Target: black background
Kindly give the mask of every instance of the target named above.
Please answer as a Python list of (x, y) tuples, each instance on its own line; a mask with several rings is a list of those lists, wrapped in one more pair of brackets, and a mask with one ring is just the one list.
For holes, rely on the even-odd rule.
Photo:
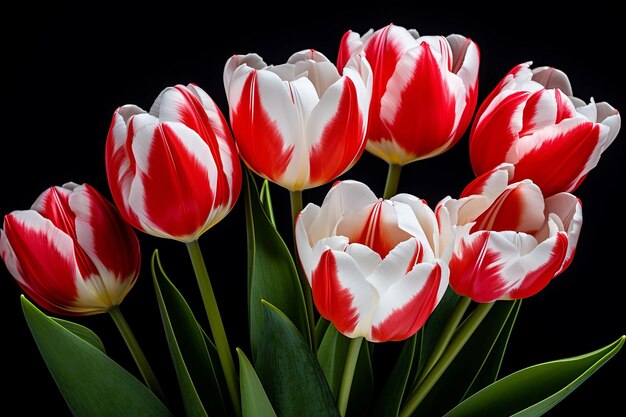
[[(377, 8), (337, 8), (332, 5), (299, 3), (292, 9), (247, 6), (230, 2), (224, 11), (213, 9), (208, 1), (201, 10), (176, 1), (163, 10), (154, 5), (132, 8), (117, 2), (102, 8), (60, 6), (2, 11), (2, 142), (0, 214), (29, 207), (43, 189), (69, 181), (91, 184), (110, 197), (105, 175), (103, 150), (111, 116), (117, 106), (133, 103), (148, 109), (160, 91), (167, 86), (194, 82), (207, 91), (227, 115), (222, 79), (223, 64), (234, 53), (258, 52), (269, 63), (282, 63), (295, 51), (313, 47), (335, 60), (340, 38), (348, 28), (360, 33), (392, 23), (417, 30), (422, 34), (464, 34), (477, 42), (481, 51), (479, 99), (483, 99), (509, 69), (521, 62), (555, 66), (569, 74), (576, 97), (607, 101), (620, 110), (626, 109), (622, 59), (625, 21), (617, 13), (590, 6), (573, 11), (567, 7), (515, 4), (509, 9), (449, 6), (438, 8), (418, 3), (389, 2)], [(536, 363), (585, 353), (607, 345), (626, 332), (626, 286), (623, 269), (622, 206), (615, 200), (624, 193), (624, 140), (622, 132), (576, 193), (583, 201), (584, 223), (575, 259), (571, 267), (539, 294), (524, 302), (502, 368), (503, 375)], [(38, 352), (22, 316), (19, 300), (21, 292), (4, 267), (0, 267), (0, 305), (2, 309), (3, 409), (18, 408), (21, 415), (35, 415), (42, 409), (62, 416), (67, 410)], [(121, 307), (165, 386), (171, 390), (176, 388), (146, 261), (155, 248), (159, 248), (165, 266), (204, 324), (201, 302), (183, 244), (139, 234), (144, 254), (142, 276)], [(200, 239), (232, 345), (246, 348), (245, 293), (245, 225), (242, 198), (228, 217)], [(404, 167), (399, 191), (412, 193), (434, 204), (446, 195), (456, 196), (472, 177), (465, 136), (455, 148), (440, 156)], [(623, 407), (626, 352), (621, 352), (548, 415), (565, 416), (591, 410), (598, 416)], [(104, 315), (76, 319), (99, 334), (111, 356), (136, 374), (133, 363), (110, 319)], [(383, 162), (366, 153), (356, 166), (343, 177), (365, 181), (381, 196), (387, 167)], [(287, 191), (273, 186), (279, 228), (291, 248)], [(304, 192), (304, 200), (320, 204), (328, 186)]]

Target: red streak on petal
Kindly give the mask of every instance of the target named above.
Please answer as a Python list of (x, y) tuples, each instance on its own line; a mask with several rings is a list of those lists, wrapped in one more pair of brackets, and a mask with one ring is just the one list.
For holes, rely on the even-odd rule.
[(243, 159), (255, 172), (273, 181), (279, 180), (284, 173), (292, 157), (294, 146), (284, 147), (285, 142), (275, 122), (271, 120), (267, 111), (262, 104), (257, 79), (257, 70), (251, 72), (244, 84), (240, 100), (237, 106), (232, 112), (232, 125), (238, 148)]
[(361, 155), (365, 148), (363, 119), (358, 105), (356, 89), (351, 79), (346, 77), (336, 113), (323, 129), (321, 139), (312, 149), (310, 155), (310, 184), (324, 184), (339, 176), (351, 166)]
[(339, 332), (344, 333), (349, 333), (354, 330), (358, 321), (357, 309), (352, 306), (353, 296), (347, 288), (342, 287), (338, 277), (338, 272), (335, 257), (330, 249), (323, 253), (317, 266), (312, 273), (312, 292), (314, 301), (317, 308), (321, 315), (333, 323)]
[(424, 324), (434, 309), (437, 303), (437, 295), (441, 277), (441, 268), (439, 264), (435, 264), (433, 269), (430, 274), (424, 287), (421, 291), (412, 298), (408, 303), (393, 311), (383, 322), (371, 329), (372, 339), (379, 342), (404, 340), (410, 337), (418, 331)]

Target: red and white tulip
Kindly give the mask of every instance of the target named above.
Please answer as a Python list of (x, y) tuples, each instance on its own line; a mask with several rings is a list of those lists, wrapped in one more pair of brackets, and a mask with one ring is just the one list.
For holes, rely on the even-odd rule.
[(363, 52), (371, 65), (373, 73), (373, 90), (369, 113), (368, 139), (367, 150), (391, 164), (404, 165), (417, 160), (433, 157), (444, 152), (457, 143), (468, 127), (475, 109), (478, 91), (479, 49), (473, 41), (458, 34), (446, 36), (419, 36), (417, 31), (390, 24), (376, 31), (371, 30), (362, 36), (349, 30), (342, 38), (338, 58), (338, 68), (342, 66), (353, 54)]
[(126, 221), (141, 231), (155, 236), (169, 238), (185, 242), (193, 241), (228, 214), (236, 202), (241, 188), (241, 168), (237, 152), (227, 123), (221, 112), (209, 95), (197, 86), (192, 84), (187, 86), (179, 85), (162, 90), (148, 113), (135, 105), (124, 105), (115, 111), (106, 143), (106, 166), (109, 185), (115, 202)]
[(618, 111), (605, 102), (596, 103), (592, 100), (587, 104), (573, 95), (569, 80), (563, 72), (551, 67), (530, 68), (531, 62), (516, 66), (509, 72), (481, 105), (470, 133), (470, 158), (475, 174), (480, 175), (505, 162), (515, 165), (515, 180), (530, 179), (548, 196), (561, 192), (573, 192), (598, 162), (602, 153), (613, 141), (620, 130), (621, 120)]
[(230, 118), (237, 146), (243, 161), (257, 174), (292, 191), (297, 191), (322, 185), (335, 179), (354, 165), (364, 150), (371, 86), (371, 70), (366, 60), (357, 54), (346, 62), (341, 76), (337, 69), (322, 53), (312, 50), (303, 50), (292, 55), (284, 65), (268, 66), (257, 54), (235, 55), (227, 61), (224, 71), (224, 84), (230, 108)]
[(312, 289), (314, 303), (321, 315), (333, 323), (340, 332), (349, 337), (363, 337), (374, 342), (405, 340), (419, 330), (437, 305), (447, 288), (449, 272), (447, 264), (452, 248), (451, 231), (440, 232), (437, 217), (424, 201), (407, 194), (400, 194), (389, 200), (378, 199), (366, 185), (356, 181), (344, 181), (336, 184), (328, 193), (321, 207), (310, 203), (300, 214), (296, 224), (296, 238), (299, 257)]
[(104, 312), (120, 303), (133, 286), (138, 276), (141, 262), (139, 242), (132, 228), (123, 221), (115, 207), (90, 185), (69, 183), (61, 187), (52, 187), (41, 194), (29, 210), (15, 211), (5, 216), (3, 228), (0, 232), (0, 253), (9, 271), (24, 291), (42, 307), (53, 313), (68, 315), (88, 315)]
[(539, 187), (530, 180), (512, 182), (514, 167), (508, 163), (502, 165), (480, 176), (467, 186), (458, 200), (447, 197), (438, 204), (436, 211), (443, 224), (450, 221), (455, 234), (454, 252), (450, 261), (450, 285), (459, 295), (467, 296), (478, 302), (489, 302), (502, 299), (518, 299), (530, 297), (543, 289), (551, 280), (562, 272), (572, 262), (582, 223), (582, 208), (579, 199), (568, 193), (559, 193), (545, 199)]

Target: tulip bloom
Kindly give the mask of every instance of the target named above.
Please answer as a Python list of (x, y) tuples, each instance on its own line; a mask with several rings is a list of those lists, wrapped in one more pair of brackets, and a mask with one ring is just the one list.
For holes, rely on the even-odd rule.
[(530, 179), (548, 196), (561, 192), (572, 192), (579, 186), (590, 170), (596, 166), (603, 151), (612, 143), (620, 129), (621, 121), (618, 111), (605, 102), (585, 104), (582, 100), (572, 96), (572, 89), (569, 80), (563, 72), (550, 67), (530, 68), (531, 62), (516, 66), (510, 71), (481, 105), (470, 134), (470, 156), (473, 169), (478, 176), (505, 162), (515, 164), (515, 180)]
[(451, 250), (450, 231), (440, 233), (437, 218), (424, 201), (407, 194), (400, 194), (389, 200), (378, 199), (366, 185), (355, 181), (344, 181), (337, 184), (330, 190), (321, 207), (310, 204), (300, 213), (296, 225), (296, 243), (303, 269), (312, 288), (314, 302), (321, 315), (332, 322), (341, 333), (352, 338), (363, 337), (373, 342), (396, 341), (408, 338), (419, 330), (437, 305), (446, 290), (449, 273), (447, 263)]
[(349, 30), (342, 38), (338, 59), (339, 68), (353, 54), (363, 51), (373, 70), (373, 90), (369, 113), (369, 124), (367, 134), (367, 150), (390, 164), (401, 166), (417, 160), (433, 157), (444, 152), (457, 143), (468, 127), (476, 105), (478, 90), (479, 52), (477, 45), (469, 39), (456, 34), (447, 36), (419, 36), (417, 32), (391, 24), (376, 31), (371, 30), (362, 36)]
[(530, 181), (512, 182), (514, 167), (509, 164), (504, 164), (479, 177), (467, 186), (459, 200), (447, 198), (438, 204), (436, 211), (441, 218), (450, 220), (455, 231), (455, 247), (450, 264), (450, 283), (455, 292), (483, 303), (503, 299), (518, 299), (530, 297), (543, 289), (551, 280), (562, 272), (572, 262), (582, 223), (582, 210), (580, 201), (572, 194), (560, 193), (545, 199), (539, 187)]
[(134, 105), (124, 105), (115, 111), (106, 143), (106, 166), (109, 185), (115, 202), (125, 220), (138, 229), (152, 235), (187, 242), (193, 241), (228, 214), (237, 200), (241, 186), (241, 168), (233, 140), (228, 125), (221, 112), (212, 99), (200, 87), (193, 85), (177, 85), (163, 90), (148, 113)]
[(366, 60), (357, 54), (345, 63), (342, 77), (334, 65), (319, 51), (305, 50), (293, 54), (285, 64), (269, 67), (257, 54), (235, 55), (227, 61), (224, 71), (224, 83), (230, 109), (230, 118), (238, 149), (244, 162), (257, 174), (291, 191), (298, 191), (322, 185), (335, 179), (353, 166), (364, 151), (368, 109), (371, 92), (371, 70)]
[(122, 220), (115, 207), (90, 185), (69, 183), (61, 187), (51, 187), (40, 195), (30, 210), (15, 211), (5, 216), (3, 230), (0, 230), (0, 253), (8, 269), (24, 291), (42, 307), (53, 313), (68, 315), (87, 315), (105, 312), (119, 304), (134, 285), (140, 269), (140, 250), (138, 240), (131, 227)]

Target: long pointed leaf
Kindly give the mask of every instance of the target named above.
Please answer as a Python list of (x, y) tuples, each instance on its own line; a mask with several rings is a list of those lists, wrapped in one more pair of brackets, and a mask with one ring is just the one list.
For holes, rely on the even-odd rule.
[(129, 415), (147, 417), (170, 417), (171, 413), (150, 390), (132, 375), (94, 346), (48, 317), (22, 296), (21, 302), (24, 315), (37, 345), (44, 360), (72, 413), (76, 417), (125, 417)]
[(270, 183), (266, 178), (263, 182), (260, 192), (260, 201), (270, 221), (275, 228), (276, 226), (275, 218), (274, 216), (273, 205), (270, 190)]
[(294, 263), (290, 253), (281, 237), (267, 216), (259, 200), (259, 194), (252, 174), (248, 173), (246, 177), (244, 192), (245, 196), (246, 218), (248, 246), (248, 283), (249, 305), (249, 321), (250, 341), (254, 358), (261, 342), (261, 332), (263, 328), (264, 314), (261, 299), (266, 300), (281, 310), (294, 323), (310, 346), (310, 338), (308, 321), (303, 293)]
[(276, 412), (281, 416), (314, 417), (338, 417), (339, 413), (326, 379), (314, 355), (298, 330), (282, 312), (269, 303), (262, 301), (265, 317), (263, 322), (264, 326), (255, 364), (257, 373)]
[(248, 359), (241, 349), (237, 348), (237, 352), (239, 360), (240, 370), (240, 380), (242, 409), (243, 417), (277, 417), (275, 412), (255, 371)]
[(174, 364), (185, 411), (187, 416), (202, 417), (209, 415), (219, 416), (226, 415), (226, 409), (220, 385), (201, 329), (190, 308), (183, 297), (166, 275), (162, 267), (157, 250), (155, 250), (151, 260), (151, 269), (160, 312), (171, 356)]
[(448, 413), (444, 417), (469, 417), (473, 416), (488, 417), (510, 416), (523, 417), (541, 416), (552, 408), (566, 397), (618, 352), (624, 344), (626, 336), (622, 336), (614, 342), (596, 351), (579, 356), (535, 365), (516, 372), (492, 384), (465, 400)]
[[(486, 366), (490, 368), (489, 359), (512, 314), (515, 316), (521, 301), (499, 301), (494, 306), (445, 372), (413, 414), (414, 416), (429, 415), (442, 415), (461, 402), (470, 387), (476, 382), (476, 378)], [(502, 358), (494, 354), (494, 360), (497, 364), (496, 374)], [(496, 379), (494, 374), (494, 379), (481, 386), (480, 388), (491, 383)], [(507, 333), (506, 337), (508, 341), (508, 332), (503, 333)]]
[(410, 371), (412, 367), (418, 340), (422, 337), (417, 334), (406, 341), (401, 353), (394, 367), (377, 399), (372, 412), (369, 415), (373, 417), (397, 417), (399, 412), (403, 397), (406, 389)]
[(100, 338), (92, 331), (86, 327), (76, 323), (66, 320), (57, 318), (49, 317), (55, 322), (95, 347), (102, 352), (106, 354), (105, 348)]

